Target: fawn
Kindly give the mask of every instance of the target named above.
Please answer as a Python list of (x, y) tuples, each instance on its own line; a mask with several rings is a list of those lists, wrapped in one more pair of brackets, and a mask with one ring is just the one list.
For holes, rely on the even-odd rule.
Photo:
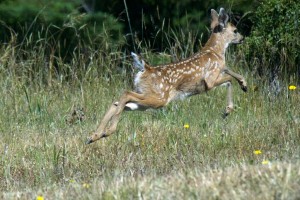
[(119, 100), (113, 103), (105, 115), (96, 131), (89, 137), (86, 143), (89, 144), (102, 138), (111, 135), (116, 130), (122, 111), (143, 110), (150, 108), (158, 109), (165, 106), (170, 102), (178, 98), (182, 99), (186, 97), (202, 93), (222, 84), (227, 83), (228, 92), (227, 97), (227, 106), (224, 115), (227, 116), (233, 109), (232, 92), (232, 88), (231, 84), (232, 78), (236, 79), (240, 85), (243, 91), (247, 92), (247, 86), (244, 77), (228, 69), (225, 62), (225, 51), (230, 43), (238, 44), (243, 40), (243, 36), (237, 32), (237, 28), (228, 21), (229, 17), (222, 7), (218, 14), (213, 8), (211, 11), (211, 23), (210, 27), (212, 32), (209, 39), (201, 51), (187, 59), (174, 63), (154, 67), (147, 64), (132, 52), (133, 60), (133, 65), (140, 70), (136, 75), (134, 81), (135, 91), (128, 91), (123, 94)]

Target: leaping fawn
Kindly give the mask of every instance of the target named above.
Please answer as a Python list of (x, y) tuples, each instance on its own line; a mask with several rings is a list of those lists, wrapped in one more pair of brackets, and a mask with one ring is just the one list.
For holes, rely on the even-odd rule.
[(88, 138), (87, 144), (91, 143), (108, 136), (115, 132), (121, 115), (122, 111), (145, 110), (149, 108), (160, 108), (165, 106), (175, 99), (182, 98), (202, 93), (222, 84), (227, 82), (228, 92), (227, 98), (228, 103), (224, 115), (228, 115), (233, 109), (232, 92), (232, 88), (231, 84), (232, 78), (236, 79), (240, 85), (242, 90), (246, 92), (247, 88), (245, 78), (227, 68), (225, 61), (225, 53), (227, 48), (230, 43), (238, 44), (242, 41), (243, 36), (237, 32), (237, 28), (227, 21), (229, 18), (222, 7), (218, 14), (213, 8), (211, 11), (211, 36), (201, 51), (189, 58), (176, 63), (158, 66), (154, 67), (147, 64), (133, 53), (132, 54), (134, 62), (133, 65), (141, 70), (136, 75), (134, 81), (135, 91), (128, 91), (123, 94), (119, 100), (113, 103), (105, 115), (96, 131)]

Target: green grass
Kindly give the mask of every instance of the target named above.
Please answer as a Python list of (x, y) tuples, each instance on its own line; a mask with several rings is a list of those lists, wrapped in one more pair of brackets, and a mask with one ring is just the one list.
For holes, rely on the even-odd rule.
[[(112, 199), (135, 198), (158, 199), (187, 197), (191, 198), (238, 198), (251, 197), (270, 198), (277, 197), (281, 198), (296, 197), (300, 182), (298, 165), (300, 152), (298, 112), (299, 92), (283, 90), (283, 94), (271, 100), (264, 94), (265, 86), (260, 86), (258, 91), (250, 91), (245, 94), (235, 85), (234, 95), (236, 108), (234, 113), (224, 120), (220, 117), (225, 105), (226, 88), (218, 88), (206, 94), (193, 97), (184, 101), (175, 102), (162, 110), (154, 111), (124, 113), (117, 132), (113, 135), (99, 142), (89, 145), (84, 144), (86, 138), (96, 127), (105, 111), (111, 102), (123, 89), (121, 85), (111, 86), (99, 80), (88, 83), (82, 83), (81, 87), (58, 85), (47, 88), (32, 88), (12, 83), (16, 81), (2, 78), (1, 110), (1, 185), (4, 199), (14, 199), (19, 196), (31, 199), (38, 195), (42, 195), (48, 199), (72, 199), (79, 196), (83, 198), (103, 198)], [(77, 105), (84, 107), (86, 117), (84, 121), (69, 125), (64, 121)], [(254, 155), (253, 151), (258, 149), (263, 152), (259, 155)], [(184, 123), (191, 125), (188, 129), (183, 128)], [(262, 160), (268, 160), (269, 164), (263, 165)], [(89, 184), (89, 188), (82, 187), (84, 183)], [(247, 77), (251, 87), (251, 77)]]
[[(39, 194), (46, 199), (227, 199), (299, 199), (300, 177), (299, 165), (300, 145), (300, 116), (298, 107), (300, 102), (299, 89), (290, 92), (287, 87), (294, 82), (281, 82), (282, 90), (278, 95), (268, 95), (270, 87), (266, 82), (253, 77), (248, 70), (232, 66), (232, 68), (246, 77), (249, 87), (249, 93), (243, 93), (238, 84), (234, 82), (234, 93), (235, 111), (225, 120), (221, 116), (226, 104), (226, 88), (219, 87), (207, 93), (181, 101), (174, 102), (164, 109), (141, 112), (128, 112), (123, 114), (117, 132), (111, 136), (90, 145), (85, 145), (85, 140), (97, 126), (110, 103), (119, 97), (124, 90), (130, 89), (132, 80), (128, 74), (115, 68), (115, 62), (122, 60), (128, 62), (118, 51), (101, 56), (95, 53), (95, 59), (86, 72), (73, 72), (71, 82), (54, 75), (49, 79), (51, 72), (41, 70), (42, 78), (29, 70), (36, 66), (42, 66), (44, 58), (34, 52), (28, 60), (23, 60), (8, 46), (1, 49), (0, 83), (0, 188), (2, 192), (1, 199), (35, 199)], [(83, 121), (65, 123), (76, 108), (84, 108), (85, 117)], [(73, 64), (84, 65), (79, 58), (75, 55)], [(70, 68), (71, 73), (73, 68), (64, 62), (59, 64)], [(261, 150), (263, 154), (255, 155), (253, 150)], [(190, 128), (184, 128), (184, 124), (189, 124)], [(108, 58), (115, 58), (113, 62)], [(233, 65), (231, 59), (229, 65)]]

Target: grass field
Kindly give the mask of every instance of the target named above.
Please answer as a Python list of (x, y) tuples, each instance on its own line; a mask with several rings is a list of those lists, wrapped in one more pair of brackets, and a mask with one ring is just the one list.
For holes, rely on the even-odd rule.
[[(8, 46), (1, 49), (0, 88), (0, 186), (2, 193), (1, 199), (300, 199), (300, 136), (299, 89), (289, 90), (287, 86), (295, 84), (293, 80), (280, 82), (281, 91), (276, 94), (266, 80), (259, 79), (249, 70), (229, 62), (233, 69), (246, 77), (249, 88), (248, 94), (243, 92), (234, 82), (234, 94), (235, 110), (226, 120), (221, 117), (226, 105), (226, 88), (219, 87), (207, 93), (181, 101), (174, 102), (164, 109), (124, 113), (117, 132), (112, 136), (90, 145), (85, 145), (85, 140), (96, 127), (112, 101), (120, 96), (122, 91), (131, 88), (131, 79), (128, 73), (115, 72), (110, 76), (98, 75), (98, 67), (113, 66), (105, 57), (99, 57), (83, 77), (72, 76), (72, 82), (49, 76), (50, 72), (33, 77), (29, 76), (33, 65), (42, 65), (43, 61), (33, 53), (27, 60), (16, 59), (16, 53)], [(67, 123), (74, 110), (82, 108), (85, 115), (83, 120), (72, 120)], [(46, 84), (41, 79), (35, 77), (46, 77), (51, 81)], [(110, 55), (118, 60), (129, 61), (114, 54)]]

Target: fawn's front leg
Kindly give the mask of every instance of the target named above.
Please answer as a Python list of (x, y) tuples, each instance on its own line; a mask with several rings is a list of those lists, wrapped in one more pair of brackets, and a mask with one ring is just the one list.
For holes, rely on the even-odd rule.
[(226, 68), (224, 71), (224, 73), (225, 73), (231, 76), (236, 79), (239, 83), (241, 87), (241, 89), (245, 92), (247, 92), (247, 84), (245, 78), (241, 75), (230, 70), (231, 69)]

